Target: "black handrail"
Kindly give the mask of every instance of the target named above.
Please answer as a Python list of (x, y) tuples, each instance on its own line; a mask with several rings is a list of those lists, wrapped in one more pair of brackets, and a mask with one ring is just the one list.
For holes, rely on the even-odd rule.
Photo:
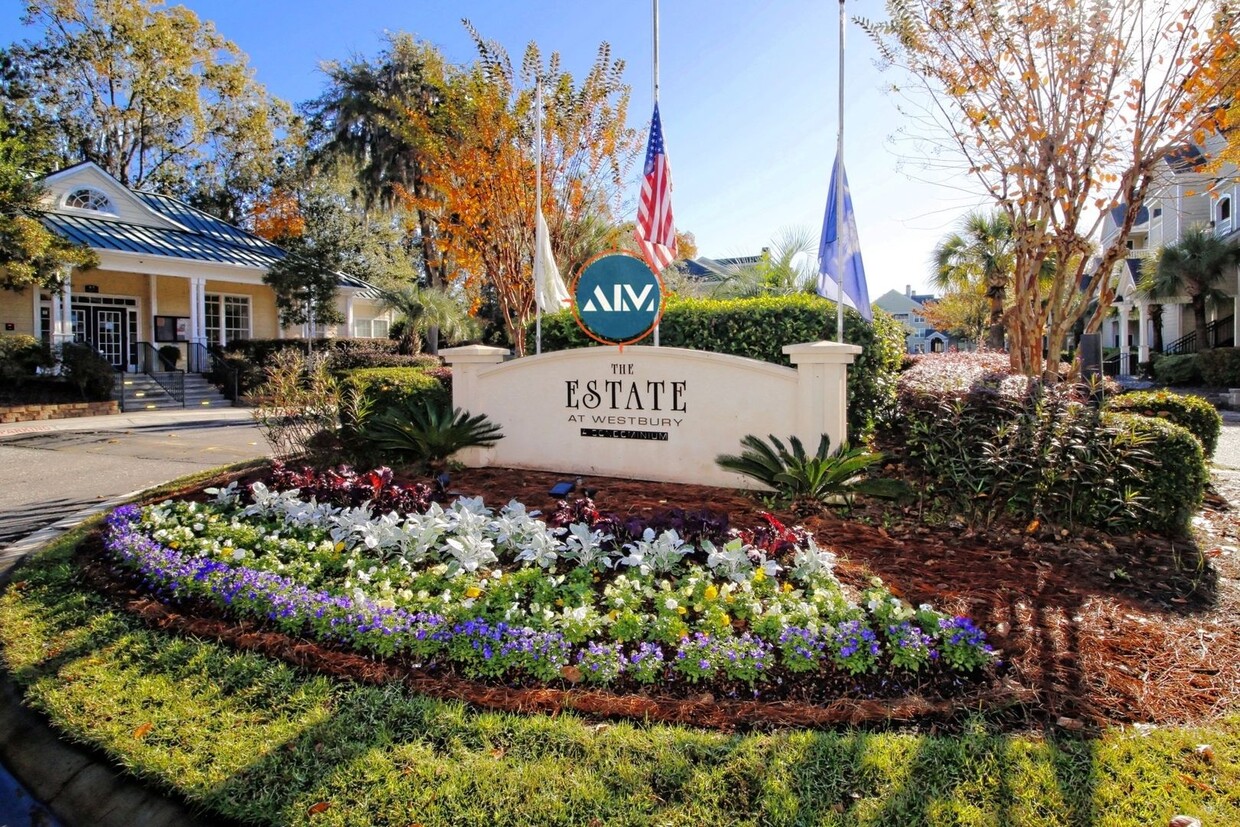
[(159, 354), (158, 350), (149, 342), (137, 342), (138, 369), (154, 381), (175, 401), (185, 407), (185, 394), (184, 385), (185, 371), (173, 367), (169, 367)]
[(238, 391), (239, 373), (237, 369), (229, 365), (220, 356), (217, 348), (209, 348), (200, 343), (192, 342), (187, 345), (188, 364), (190, 372), (205, 374), (209, 373), (216, 377), (213, 381), (217, 384), (222, 384), (221, 390), (227, 398), (235, 402), (238, 398)]
[[(1164, 348), (1163, 353), (1168, 355), (1197, 353), (1198, 349), (1196, 329), (1169, 344)], [(1218, 347), (1220, 343), (1219, 330), (1228, 330), (1234, 324), (1234, 315), (1207, 324), (1207, 339), (1212, 347)]]

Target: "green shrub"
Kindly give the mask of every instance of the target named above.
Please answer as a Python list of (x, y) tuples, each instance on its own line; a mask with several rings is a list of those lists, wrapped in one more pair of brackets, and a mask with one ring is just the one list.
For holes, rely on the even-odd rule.
[(393, 352), (361, 350), (333, 350), (329, 368), (338, 373), (345, 373), (364, 368), (417, 368), (425, 370), (440, 367), (443, 361), (438, 357), (427, 354), (402, 354)]
[(1210, 477), (1200, 441), (1187, 429), (1164, 419), (1131, 414), (1109, 413), (1104, 415), (1104, 422), (1119, 434), (1117, 439), (1130, 441), (1144, 449), (1135, 460), (1116, 469), (1115, 484), (1118, 489), (1139, 491), (1142, 514), (1125, 527), (1131, 530), (1147, 529), (1170, 535), (1186, 531), (1193, 516), (1202, 501)]
[(1192, 437), (1187, 430), (1159, 419), (1103, 412), (1087, 401), (1080, 388), (1064, 383), (1051, 388), (1019, 376), (1004, 376), (982, 357), (961, 357), (962, 368), (952, 373), (950, 360), (939, 360), (910, 372), (918, 375), (900, 381), (898, 414), (886, 436), (892, 452), (901, 455), (927, 495), (941, 501), (974, 524), (987, 524), (999, 517), (1093, 527), (1115, 533), (1150, 531), (1175, 534), (1184, 530), (1204, 491), (1206, 472), (1200, 442), (1193, 436), (1186, 447), (1180, 436)]
[(1200, 441), (1206, 458), (1213, 456), (1221, 429), (1222, 419), (1215, 407), (1202, 397), (1160, 390), (1130, 392), (1110, 398), (1104, 407), (1109, 411), (1138, 414), (1149, 417), (1161, 418), (1186, 428)]
[(0, 382), (10, 386), (19, 386), (36, 376), (39, 368), (51, 367), (55, 362), (49, 351), (40, 340), (31, 335), (0, 335)]
[[(836, 339), (836, 305), (813, 295), (800, 294), (789, 296), (720, 300), (668, 296), (660, 324), (660, 345), (736, 355), (787, 366), (791, 363), (781, 350), (786, 345)], [(867, 434), (893, 410), (896, 379), (904, 356), (905, 336), (904, 327), (885, 313), (876, 311), (874, 323), (866, 323), (853, 309), (845, 309), (845, 340), (864, 349), (848, 372), (849, 433), (855, 436)], [(568, 310), (542, 316), (543, 352), (599, 345), (580, 329), (572, 312)], [(533, 346), (533, 325), (526, 330), (526, 340)], [(634, 344), (653, 344), (652, 336)]]
[(1212, 387), (1240, 387), (1240, 349), (1234, 348), (1217, 348), (1197, 353), (1197, 360), (1203, 383)]
[(68, 381), (76, 387), (82, 399), (86, 401), (104, 401), (110, 399), (115, 382), (115, 372), (111, 364), (88, 345), (68, 343), (62, 346), (61, 355), (62, 371)]
[(1167, 385), (1199, 385), (1203, 382), (1197, 354), (1176, 354), (1174, 355), (1161, 355), (1153, 365), (1154, 378), (1160, 383)]
[(450, 396), (442, 382), (419, 368), (364, 368), (351, 371), (345, 376), (344, 385), (350, 392), (367, 400), (374, 415), (379, 415), (388, 409), (404, 405), (409, 402), (450, 403)]

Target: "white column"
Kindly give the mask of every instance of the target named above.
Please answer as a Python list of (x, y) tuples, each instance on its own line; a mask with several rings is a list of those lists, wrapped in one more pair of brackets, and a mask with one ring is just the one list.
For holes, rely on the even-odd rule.
[(345, 301), (345, 322), (346, 328), (344, 338), (354, 338), (354, 295), (350, 294)]
[(148, 277), (148, 282), (149, 310), (147, 314), (147, 322), (150, 326), (149, 340), (154, 344), (155, 336), (155, 321), (154, 317), (158, 314), (157, 287), (157, 276), (151, 273)]
[(1138, 347), (1138, 363), (1148, 363), (1150, 358), (1149, 345), (1149, 307), (1148, 303), (1142, 302), (1137, 305), (1139, 316)]
[(73, 341), (74, 332), (72, 322), (72, 272), (71, 268), (65, 268), (62, 273), (60, 293), (53, 292), (52, 297), (53, 301), (51, 322), (52, 328), (52, 344), (57, 345)]
[(827, 433), (833, 449), (847, 441), (847, 368), (863, 350), (860, 346), (824, 341), (783, 346), (782, 352), (787, 355), (797, 372), (796, 423), (797, 434), (806, 445), (816, 445), (822, 433)]
[(190, 338), (192, 342), (206, 346), (207, 340), (205, 322), (205, 278), (191, 278), (191, 331)]
[(49, 322), (50, 326), (51, 343), (54, 347), (63, 343), (63, 327), (62, 294), (54, 290), (51, 294), (51, 310)]
[(1122, 377), (1130, 375), (1128, 341), (1129, 307), (1121, 304), (1118, 308), (1120, 321), (1119, 330), (1119, 346), (1120, 350), (1119, 373)]
[(41, 338), (41, 288), (37, 285), (31, 286), (32, 298), (32, 335), (37, 339)]

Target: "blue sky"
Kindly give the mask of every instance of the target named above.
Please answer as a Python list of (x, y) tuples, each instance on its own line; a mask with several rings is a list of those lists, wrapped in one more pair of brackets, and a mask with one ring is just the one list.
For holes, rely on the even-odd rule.
[[(702, 255), (721, 257), (756, 253), (788, 226), (820, 229), (836, 143), (838, 4), (827, 0), (768, 0), (764, 3), (709, 0), (664, 0), (660, 4), (660, 107), (674, 183), (673, 207), (678, 229), (694, 232)], [(440, 47), (450, 62), (467, 63), (476, 55), (460, 20), (467, 16), (484, 37), (500, 41), (517, 61), (531, 39), (547, 54), (558, 50), (566, 68), (579, 76), (589, 67), (602, 40), (611, 43), (613, 56), (627, 61), (625, 76), (633, 91), (629, 114), (634, 126), (645, 127), (652, 107), (651, 2), (597, 3), (563, 0), (276, 0), (182, 0), (246, 52), (259, 80), (273, 93), (295, 104), (316, 96), (324, 85), (319, 61), (378, 54), (386, 31), (407, 31)], [(930, 250), (967, 210), (985, 203), (952, 187), (923, 183), (926, 173), (892, 138), (904, 122), (886, 88), (901, 78), (878, 70), (869, 38), (850, 20), (846, 34), (845, 159), (872, 300), (891, 288), (925, 287)], [(0, 42), (39, 37), (38, 28), (20, 26), (20, 3), (6, 2), (0, 17)], [(880, 0), (850, 0), (848, 17), (883, 18)], [(633, 201), (640, 185), (640, 165), (634, 170)]]

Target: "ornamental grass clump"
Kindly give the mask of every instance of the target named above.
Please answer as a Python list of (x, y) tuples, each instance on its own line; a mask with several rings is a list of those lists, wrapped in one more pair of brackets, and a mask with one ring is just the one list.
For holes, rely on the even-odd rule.
[[(419, 668), (490, 682), (585, 684), (622, 690), (657, 684), (708, 687), (728, 695), (796, 692), (810, 698), (827, 686), (880, 684), (888, 694), (903, 686), (935, 685), (940, 672), (926, 669), (939, 655), (958, 673), (983, 680), (993, 659), (982, 632), (966, 618), (950, 618), (926, 605), (914, 610), (877, 586), (866, 592), (869, 608), (851, 602), (833, 572), (834, 556), (800, 529), (786, 527), (768, 515), (764, 529), (689, 543), (674, 530), (644, 529), (640, 539), (621, 543), (599, 528), (615, 521), (586, 507), (598, 521), (552, 528), (516, 501), (495, 512), (476, 499), (460, 498), (445, 506), (435, 501), (422, 513), (377, 512), (369, 503), (341, 507), (258, 484), (243, 493), (234, 486), (216, 489), (208, 502), (175, 501), (117, 509), (108, 519), (105, 545), (120, 569), (162, 600), (193, 607), (203, 600), (230, 617), (374, 656), (401, 658)], [(884, 669), (905, 676), (893, 683), (877, 678)], [(940, 685), (949, 693), (962, 684), (951, 678)]]

